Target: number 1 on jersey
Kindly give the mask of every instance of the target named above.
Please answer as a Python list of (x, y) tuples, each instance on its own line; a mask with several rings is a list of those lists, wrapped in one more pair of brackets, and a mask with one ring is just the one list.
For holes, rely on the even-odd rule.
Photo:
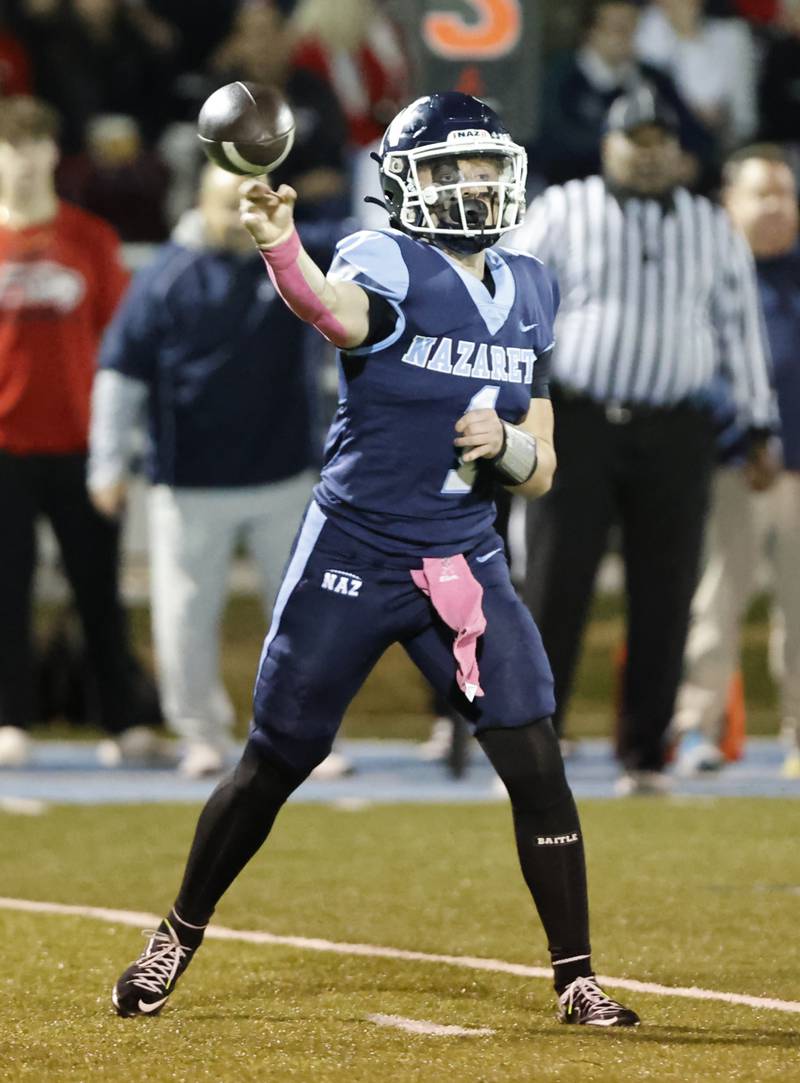
[[(458, 467), (449, 471), (444, 482), (441, 493), (454, 495), (467, 493), (472, 490), (477, 476), (477, 461), (472, 461), (468, 463), (460, 463)], [(492, 385), (486, 385), (473, 395), (464, 413), (479, 409), (494, 409), (499, 395), (500, 388)]]

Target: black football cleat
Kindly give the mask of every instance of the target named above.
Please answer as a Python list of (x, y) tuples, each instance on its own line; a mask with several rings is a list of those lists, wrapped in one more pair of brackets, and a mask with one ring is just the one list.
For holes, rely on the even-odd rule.
[(125, 970), (114, 986), (112, 993), (112, 1002), (118, 1014), (123, 1017), (158, 1014), (174, 989), (176, 983), (191, 960), (195, 950), (182, 944), (168, 921), (164, 919), (158, 930), (146, 933), (149, 937), (148, 943), (139, 958)]
[(558, 1018), (560, 1022), (568, 1024), (578, 1024), (604, 1027), (637, 1026), (641, 1023), (638, 1015), (615, 1000), (602, 990), (594, 977), (578, 977), (560, 994)]

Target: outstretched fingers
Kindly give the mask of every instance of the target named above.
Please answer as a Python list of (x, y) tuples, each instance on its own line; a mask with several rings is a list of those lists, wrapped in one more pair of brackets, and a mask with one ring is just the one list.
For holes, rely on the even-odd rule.
[(255, 178), (247, 180), (240, 185), (239, 192), (242, 200), (259, 206), (266, 210), (277, 208), (281, 203), (292, 207), (297, 199), (297, 192), (288, 185), (282, 184), (277, 190), (273, 190), (265, 181)]

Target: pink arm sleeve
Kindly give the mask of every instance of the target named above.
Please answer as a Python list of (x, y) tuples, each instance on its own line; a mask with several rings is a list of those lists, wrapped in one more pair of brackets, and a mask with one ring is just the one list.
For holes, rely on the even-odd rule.
[(348, 338), (348, 332), (309, 285), (298, 264), (301, 245), (297, 231), (293, 230), (288, 239), (272, 248), (260, 250), (271, 280), (282, 299), (297, 316), (317, 328), (323, 336), (336, 345), (343, 346)]

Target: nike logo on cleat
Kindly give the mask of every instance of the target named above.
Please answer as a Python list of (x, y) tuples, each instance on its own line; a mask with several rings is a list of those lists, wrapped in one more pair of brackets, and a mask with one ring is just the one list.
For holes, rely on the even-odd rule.
[(168, 998), (165, 997), (160, 1000), (148, 1003), (140, 999), (138, 1002), (138, 1009), (145, 1014), (153, 1013), (163, 1005)]

